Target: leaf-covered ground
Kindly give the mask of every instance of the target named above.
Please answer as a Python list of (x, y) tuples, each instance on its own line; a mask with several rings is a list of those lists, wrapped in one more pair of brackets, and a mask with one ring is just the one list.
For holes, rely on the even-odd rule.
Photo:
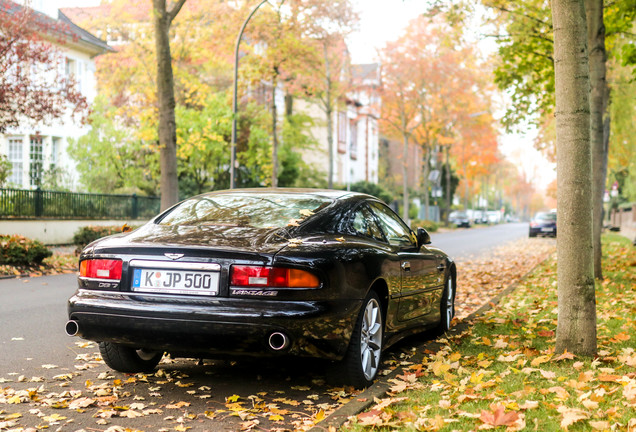
[(459, 334), (439, 341), (444, 345), (439, 351), (425, 356), (422, 362), (413, 365), (392, 382), (391, 393), (365, 412), (351, 418), (345, 430), (403, 431), (469, 431), (487, 429), (506, 430), (636, 431), (636, 250), (625, 238), (607, 235), (604, 240), (604, 281), (597, 283), (598, 349), (597, 358), (579, 358), (569, 353), (554, 355), (557, 309), (556, 286), (556, 258), (552, 256), (497, 305), (476, 319)]
[[(358, 396), (359, 391), (334, 385), (328, 378), (331, 365), (307, 360), (205, 361), (203, 365), (196, 365), (197, 361), (165, 358), (156, 373), (127, 375), (110, 371), (102, 361), (94, 343), (78, 341), (75, 347), (76, 359), (72, 369), (56, 366), (54, 360), (42, 366), (42, 376), (27, 377), (8, 371), (0, 371), (0, 431), (31, 432), (43, 430), (68, 431), (166, 431), (251, 430), (266, 431), (306, 430), (319, 423), (332, 412)], [(547, 239), (523, 239), (496, 250), (489, 258), (458, 261), (459, 276), (458, 311), (460, 316), (466, 316), (524, 275), (554, 250), (555, 241)], [(387, 375), (399, 365), (408, 363), (413, 347), (407, 343), (388, 351), (381, 375)], [(417, 377), (428, 372), (428, 367), (438, 360), (427, 360), (427, 364), (413, 365), (412, 374), (395, 381), (395, 389), (405, 389), (425, 385)], [(445, 346), (438, 356), (442, 371), (458, 375), (443, 364), (452, 355)], [(387, 414), (393, 412), (395, 400), (391, 398), (375, 409)], [(401, 415), (397, 410), (386, 419), (386, 423), (395, 422)], [(492, 345), (501, 344), (495, 336), (487, 336)], [(482, 377), (484, 383), (491, 379)]]
[(77, 271), (78, 265), (78, 258), (72, 251), (72, 247), (58, 248), (53, 249), (53, 255), (44, 259), (41, 265), (31, 266), (31, 267), (7, 265), (6, 264), (0, 265), (0, 277), (5, 276), (12, 276), (10, 277), (22, 276), (35, 277), (45, 275), (52, 275), (66, 273), (71, 273)]

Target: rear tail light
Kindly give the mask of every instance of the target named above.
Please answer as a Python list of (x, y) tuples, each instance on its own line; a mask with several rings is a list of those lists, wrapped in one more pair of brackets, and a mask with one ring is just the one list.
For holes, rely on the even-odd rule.
[(255, 288), (262, 287), (285, 288), (318, 288), (320, 285), (320, 279), (314, 274), (304, 270), (275, 267), (249, 266), (236, 266), (232, 266), (230, 278), (231, 286), (238, 287), (250, 287)]
[(100, 259), (87, 259), (80, 262), (80, 276), (94, 279), (115, 280), (120, 280), (122, 273), (122, 260)]

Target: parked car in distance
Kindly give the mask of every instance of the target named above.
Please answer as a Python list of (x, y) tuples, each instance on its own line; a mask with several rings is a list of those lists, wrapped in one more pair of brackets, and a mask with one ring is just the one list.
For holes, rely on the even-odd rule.
[(453, 319), (456, 288), (456, 264), (447, 254), (431, 245), (429, 234), (421, 227), (415, 233), (386, 205), (370, 195), (343, 191), (300, 189), (242, 189), (202, 194), (179, 203), (136, 230), (108, 237), (89, 244), (81, 253), (77, 292), (69, 299), (66, 333), (99, 342), (100, 353), (108, 366), (120, 372), (152, 371), (166, 352), (175, 357), (213, 358), (220, 356), (307, 356), (342, 362), (343, 382), (359, 387), (368, 386), (377, 375), (383, 350), (406, 336), (429, 328), (444, 333)]
[(487, 212), (480, 210), (474, 210), (473, 213), (473, 222), (476, 224), (487, 224), (488, 222), (488, 217)]
[(467, 213), (462, 211), (455, 211), (450, 213), (449, 218), (449, 222), (457, 226), (457, 227), (461, 227), (470, 228), (471, 224), (470, 219)]
[(557, 233), (557, 229), (556, 220), (557, 216), (555, 212), (537, 212), (530, 222), (529, 229), (529, 237), (544, 236), (551, 236), (556, 237)]

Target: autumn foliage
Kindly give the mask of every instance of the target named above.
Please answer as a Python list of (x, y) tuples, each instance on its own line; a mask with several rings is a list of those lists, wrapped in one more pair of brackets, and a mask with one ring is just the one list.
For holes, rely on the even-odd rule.
[(72, 40), (66, 27), (28, 8), (22, 7), (10, 1), (1, 0), (0, 5), (0, 133), (5, 131), (10, 127), (16, 127), (25, 121), (44, 123), (50, 123), (52, 119), (60, 118), (69, 112), (80, 117), (87, 113), (87, 104), (85, 99), (77, 88), (74, 77), (64, 74), (64, 59), (54, 44), (62, 45)]

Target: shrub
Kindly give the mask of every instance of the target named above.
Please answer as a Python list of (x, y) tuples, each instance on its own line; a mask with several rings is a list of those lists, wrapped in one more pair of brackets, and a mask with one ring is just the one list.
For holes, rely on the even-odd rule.
[(114, 234), (121, 233), (123, 230), (121, 226), (86, 226), (84, 227), (80, 227), (75, 233), (73, 237), (73, 243), (78, 246), (80, 250), (90, 243), (100, 238)]
[(0, 264), (4, 264), (29, 267), (35, 266), (41, 264), (44, 259), (52, 255), (51, 251), (39, 241), (29, 239), (19, 235), (0, 235)]
[(439, 228), (439, 224), (433, 221), (428, 220), (423, 220), (415, 219), (411, 220), (411, 227), (415, 232), (419, 226), (425, 229), (430, 233), (431, 232), (436, 232)]

